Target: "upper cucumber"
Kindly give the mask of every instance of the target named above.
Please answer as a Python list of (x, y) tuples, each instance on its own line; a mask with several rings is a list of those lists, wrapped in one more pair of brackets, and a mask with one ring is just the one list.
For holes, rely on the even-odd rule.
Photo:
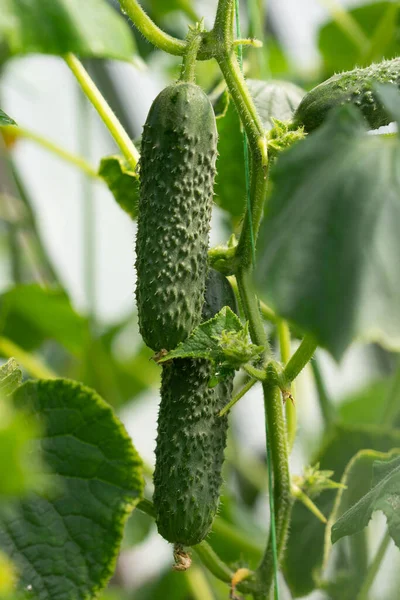
[(145, 343), (154, 350), (171, 349), (186, 338), (194, 327), (200, 323), (207, 272), (207, 254), (217, 150), (217, 133), (214, 113), (209, 99), (198, 86), (188, 83), (178, 83), (165, 88), (152, 104), (144, 129), (141, 146), (142, 152), (140, 162), (140, 191), (136, 251), (137, 285), (136, 292), (140, 331)]
[(331, 109), (346, 104), (353, 104), (359, 108), (371, 128), (375, 129), (390, 123), (392, 119), (383, 106), (373, 89), (373, 83), (395, 83), (400, 89), (400, 57), (372, 65), (363, 69), (355, 69), (351, 71), (338, 74), (317, 86), (304, 96), (294, 115), (294, 124), (303, 125), (306, 131), (310, 132), (320, 126)]

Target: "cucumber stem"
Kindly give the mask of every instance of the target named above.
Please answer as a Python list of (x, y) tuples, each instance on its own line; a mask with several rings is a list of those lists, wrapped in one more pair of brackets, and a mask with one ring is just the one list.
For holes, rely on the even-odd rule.
[(69, 67), (80, 85), (84, 93), (93, 105), (125, 157), (128, 161), (133, 169), (136, 168), (139, 158), (139, 153), (135, 146), (112, 110), (80, 61), (72, 53), (68, 53), (64, 57), (66, 63)]

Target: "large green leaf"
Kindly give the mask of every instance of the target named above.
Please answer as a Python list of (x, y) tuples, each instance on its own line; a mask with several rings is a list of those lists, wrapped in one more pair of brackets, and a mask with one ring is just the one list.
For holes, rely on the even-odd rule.
[(0, 109), (0, 125), (16, 125), (15, 121), (11, 118), (4, 112)]
[[(321, 568), (323, 559), (325, 527), (302, 503), (296, 501), (294, 505), (291, 519), (289, 537), (283, 566), (286, 580), (294, 597), (302, 597), (314, 590), (315, 586), (315, 580)], [(351, 426), (337, 425), (328, 435), (321, 449), (313, 459), (312, 464), (319, 462), (320, 468), (334, 471), (334, 479), (339, 482), (348, 463), (355, 454), (365, 448), (385, 452), (400, 446), (400, 431), (392, 430), (375, 426)], [(337, 492), (329, 490), (324, 492), (314, 501), (323, 514), (328, 517), (332, 510)]]
[[(245, 205), (245, 177), (243, 151), (243, 139), (240, 122), (232, 99), (223, 114), (217, 117), (217, 125), (219, 138), (218, 145), (219, 158), (217, 164), (217, 174), (215, 190), (217, 203), (234, 217), (240, 217), (243, 213)], [(297, 86), (289, 82), (276, 80), (268, 81), (248, 79), (247, 84), (254, 101), (260, 117), (266, 130), (270, 130), (273, 126), (272, 117), (283, 121), (290, 120), (295, 110), (299, 104), (305, 92)]]
[(394, 349), (400, 348), (400, 270), (397, 265), (400, 254), (400, 171), (396, 167), (400, 160), (400, 141), (398, 137), (388, 139), (367, 134), (361, 115), (354, 107), (343, 107), (332, 112), (323, 127), (282, 155), (273, 171), (273, 189), (266, 217), (261, 227), (256, 279), (259, 292), (278, 313), (314, 335), (319, 344), (327, 348), (336, 359), (340, 359), (348, 346), (355, 338), (374, 340)]
[(342, 29), (336, 21), (330, 21), (321, 28), (319, 33), (318, 46), (323, 58), (325, 71), (327, 75), (344, 70), (349, 70), (357, 66), (366, 66), (372, 62), (392, 58), (398, 55), (400, 51), (399, 34), (400, 29), (399, 12), (400, 3), (385, 1), (381, 2), (368, 3), (348, 11), (352, 19), (357, 23), (364, 34), (370, 45), (363, 49)]
[(337, 409), (341, 420), (345, 423), (352, 424), (372, 424), (379, 423), (382, 417), (384, 405), (392, 383), (391, 378), (387, 378), (374, 381), (365, 387), (345, 397)]
[(82, 57), (102, 57), (131, 60), (134, 49), (133, 39), (129, 27), (118, 13), (104, 0), (0, 0), (0, 55), (3, 60), (10, 56), (37, 53), (61, 55), (71, 52)]
[(36, 284), (15, 286), (3, 294), (0, 298), (0, 335), (7, 337), (26, 350), (31, 350), (41, 345), (43, 341), (48, 339), (56, 341), (74, 354), (80, 355), (88, 334), (87, 321), (74, 311), (66, 294), (59, 290), (44, 289)]
[[(373, 473), (371, 489), (364, 495), (332, 525), (331, 537), (333, 544), (343, 537), (356, 534), (367, 526), (372, 516), (373, 511), (382, 510), (386, 516), (390, 535), (398, 547), (400, 547), (400, 515), (399, 511), (400, 499), (400, 456), (394, 457), (390, 455), (384, 459), (376, 460), (373, 465)], [(352, 482), (349, 478), (348, 485), (352, 489)]]
[(0, 367), (0, 507), (5, 501), (10, 502), (17, 496), (21, 496), (32, 490), (40, 488), (45, 482), (41, 474), (42, 465), (40, 452), (32, 453), (32, 444), (40, 431), (40, 427), (36, 419), (29, 417), (22, 411), (15, 409), (9, 396), (20, 386), (22, 379), (22, 374), (14, 359), (10, 359), (7, 363)]
[(41, 421), (44, 433), (39, 440), (44, 456), (58, 484), (51, 493), (33, 495), (21, 501), (11, 510), (0, 515), (0, 546), (11, 556), (19, 571), (21, 586), (31, 586), (34, 597), (40, 600), (84, 600), (96, 596), (112, 574), (126, 519), (143, 494), (143, 479), (140, 459), (123, 427), (107, 404), (93, 391), (72, 381), (60, 380), (27, 382), (14, 393), (15, 405)]

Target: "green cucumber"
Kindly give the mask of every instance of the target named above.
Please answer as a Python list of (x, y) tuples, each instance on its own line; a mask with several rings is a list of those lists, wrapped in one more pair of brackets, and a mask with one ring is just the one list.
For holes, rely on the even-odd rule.
[(314, 88), (304, 96), (294, 115), (294, 125), (303, 125), (307, 132), (311, 132), (322, 124), (331, 109), (346, 104), (352, 104), (358, 107), (371, 128), (375, 129), (388, 124), (393, 120), (379, 100), (373, 88), (374, 83), (393, 83), (400, 89), (400, 57), (372, 65), (366, 68), (354, 70), (337, 74)]
[(136, 291), (140, 332), (146, 344), (155, 351), (174, 349), (200, 323), (207, 272), (207, 255), (217, 151), (217, 134), (215, 116), (209, 99), (199, 87), (190, 83), (178, 83), (165, 88), (153, 102), (144, 128), (141, 146), (140, 173), (140, 189), (136, 251), (137, 286)]
[[(230, 401), (233, 385), (232, 375), (212, 389), (207, 386), (213, 371), (210, 361), (202, 359), (176, 359), (163, 366), (160, 409), (159, 413), (153, 500), (156, 512), (156, 520), (159, 533), (171, 543), (186, 546), (191, 546), (200, 543), (209, 532), (218, 507), (228, 423), (227, 416), (219, 417), (218, 412)], [(208, 278), (203, 315), (205, 319), (211, 318), (224, 306), (236, 307), (236, 301), (229, 283), (223, 275), (212, 270)]]

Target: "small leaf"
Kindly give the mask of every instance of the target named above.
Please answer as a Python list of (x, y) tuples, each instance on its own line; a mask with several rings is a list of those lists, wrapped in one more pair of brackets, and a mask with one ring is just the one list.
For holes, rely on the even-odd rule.
[(340, 517), (333, 526), (331, 534), (332, 543), (336, 542), (344, 536), (352, 535), (360, 531), (366, 527), (374, 511), (379, 510), (383, 511), (387, 518), (387, 522), (390, 534), (396, 545), (400, 548), (400, 515), (399, 511), (400, 501), (400, 456), (390, 456), (385, 460), (375, 461), (373, 465), (373, 477), (371, 489), (362, 498)]
[(339, 360), (350, 343), (356, 338), (373, 340), (394, 349), (400, 349), (400, 272), (397, 258), (400, 254), (400, 178), (397, 169), (392, 167), (400, 162), (400, 141), (397, 137), (389, 140), (368, 134), (358, 109), (348, 106), (333, 111), (323, 126), (280, 156), (272, 172), (273, 188), (265, 219), (261, 226), (256, 281), (260, 294), (277, 313), (310, 333)]
[(131, 218), (135, 219), (137, 215), (137, 208), (139, 189), (139, 176), (137, 172), (132, 170), (127, 161), (120, 156), (114, 156), (106, 157), (101, 160), (99, 170), (99, 174), (106, 182), (115, 199), (121, 208), (128, 213)]
[(232, 371), (239, 368), (243, 364), (260, 355), (264, 348), (253, 344), (249, 341), (248, 325), (243, 326), (240, 320), (229, 307), (224, 307), (215, 317), (199, 325), (184, 342), (180, 343), (177, 348), (169, 352), (157, 362), (161, 363), (174, 358), (204, 358), (210, 360), (217, 369)]
[(120, 59), (130, 61), (135, 49), (131, 32), (128, 25), (118, 13), (103, 0), (33, 0), (24, 3), (19, 0), (0, 0), (0, 55), (3, 60), (12, 56), (33, 53), (64, 55), (70, 52), (82, 57), (99, 57)]
[(130, 512), (143, 496), (142, 463), (126, 432), (107, 404), (92, 390), (72, 381), (59, 379), (24, 383), (14, 394), (15, 405), (41, 421), (44, 431), (38, 441), (48, 464), (58, 484), (51, 493), (39, 493), (17, 502), (11, 510), (0, 512), (0, 545), (8, 555), (12, 555), (19, 574), (21, 587), (31, 586), (33, 596), (39, 600), (59, 600), (63, 598), (91, 598), (97, 596), (112, 574), (122, 537), (124, 525)]
[(301, 490), (311, 498), (318, 496), (323, 491), (331, 489), (337, 489), (343, 487), (343, 485), (331, 479), (334, 474), (333, 470), (319, 470), (319, 463), (314, 464), (316, 465), (306, 467), (302, 476), (293, 476), (293, 483), (298, 486)]
[(0, 125), (16, 125), (15, 121), (4, 112), (0, 109)]

